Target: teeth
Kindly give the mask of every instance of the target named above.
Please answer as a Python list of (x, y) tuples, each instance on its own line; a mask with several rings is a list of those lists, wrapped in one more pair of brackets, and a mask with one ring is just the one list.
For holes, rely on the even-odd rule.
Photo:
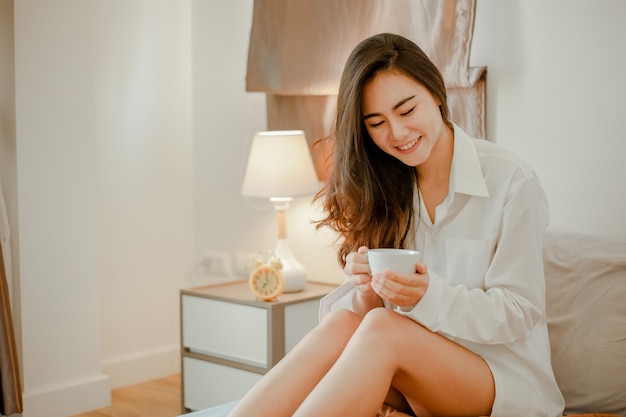
[(404, 151), (409, 149), (415, 145), (417, 141), (413, 141), (401, 146), (398, 147), (399, 149)]

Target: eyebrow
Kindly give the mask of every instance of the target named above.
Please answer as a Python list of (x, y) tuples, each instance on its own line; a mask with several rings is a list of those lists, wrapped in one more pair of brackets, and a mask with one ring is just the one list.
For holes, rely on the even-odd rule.
[[(412, 99), (416, 96), (414, 95), (405, 98), (399, 101), (393, 108), (393, 110), (395, 110), (402, 106), (403, 104)], [(380, 116), (380, 113), (372, 113), (370, 114), (364, 115), (363, 118), (365, 120), (373, 117)]]

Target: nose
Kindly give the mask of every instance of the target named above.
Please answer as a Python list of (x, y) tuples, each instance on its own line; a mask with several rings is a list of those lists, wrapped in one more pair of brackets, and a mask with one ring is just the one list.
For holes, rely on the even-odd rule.
[(396, 141), (400, 141), (408, 134), (408, 129), (406, 125), (400, 120), (396, 119), (388, 120), (389, 126), (389, 133), (392, 140)]

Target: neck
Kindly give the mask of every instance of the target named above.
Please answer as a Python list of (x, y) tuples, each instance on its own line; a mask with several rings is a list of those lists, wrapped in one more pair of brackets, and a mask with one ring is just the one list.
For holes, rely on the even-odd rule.
[(445, 124), (441, 133), (432, 150), (430, 155), (426, 161), (416, 167), (418, 178), (421, 183), (432, 183), (449, 182), (454, 146), (454, 130)]

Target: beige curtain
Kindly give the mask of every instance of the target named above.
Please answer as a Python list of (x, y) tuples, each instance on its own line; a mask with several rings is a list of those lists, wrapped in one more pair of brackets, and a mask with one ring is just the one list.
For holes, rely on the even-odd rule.
[[(0, 188), (0, 242), (3, 246), (0, 249), (0, 387), (1, 391), (0, 400), (0, 414), (9, 415), (23, 412), (22, 402), (21, 385), (17, 353), (14, 334), (9, 290), (7, 280), (7, 271), (3, 252), (8, 246), (8, 221), (6, 221), (6, 211)], [(6, 253), (11, 253), (7, 249)]]
[[(471, 135), (485, 138), (485, 69), (469, 69), (469, 56), (477, 0), (255, 0), (247, 69), (247, 91), (267, 92), (268, 129), (303, 129), (310, 143), (331, 135), (334, 120), (336, 95), (343, 67), (351, 50), (363, 39), (376, 33), (391, 32), (403, 35), (420, 45), (442, 72), (447, 85), (452, 118)], [(326, 158), (330, 151), (322, 146), (312, 151), (320, 179), (324, 179), (328, 162)]]

